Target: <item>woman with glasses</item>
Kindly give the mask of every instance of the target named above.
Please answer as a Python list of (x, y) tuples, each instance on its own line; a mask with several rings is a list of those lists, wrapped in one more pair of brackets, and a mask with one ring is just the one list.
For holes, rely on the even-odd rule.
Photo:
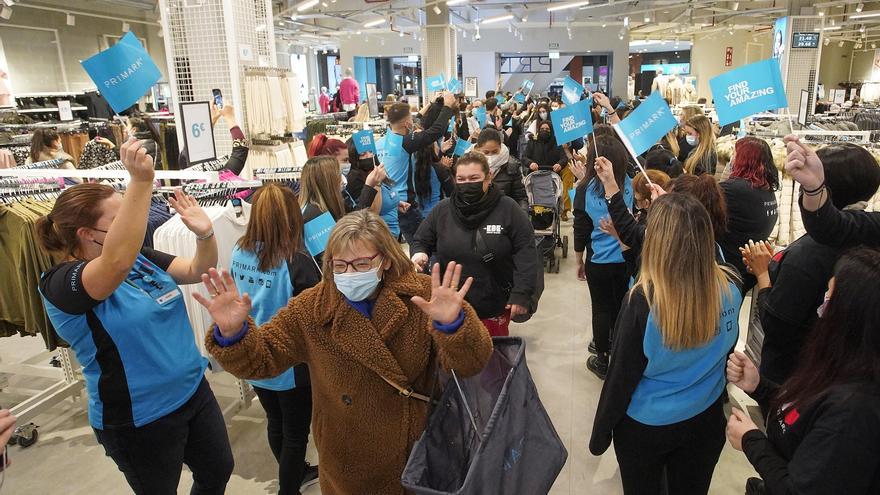
[(468, 152), (460, 158), (454, 170), (456, 184), (452, 197), (439, 203), (420, 227), (411, 246), (412, 262), (421, 270), (426, 268), (431, 257), (435, 255), (441, 266), (454, 260), (464, 265), (464, 274), (474, 278), (474, 289), (468, 294), (468, 302), (472, 305), (492, 336), (507, 336), (510, 319), (528, 315), (539, 277), (543, 275), (534, 243), (534, 230), (528, 217), (516, 201), (502, 193), (493, 181), (488, 158), (480, 152)]
[(195, 297), (206, 307), (217, 324), (207, 339), (207, 347), (227, 371), (246, 379), (263, 379), (276, 376), (299, 362), (310, 366), (313, 401), (313, 432), (321, 463), (320, 485), (322, 493), (364, 493), (403, 494), (400, 479), (411, 447), (423, 431), (428, 413), (428, 398), (438, 365), (463, 377), (477, 374), (489, 360), (493, 344), (475, 312), (464, 300), (474, 280), (468, 279), (460, 286), (462, 266), (450, 263), (441, 282), (439, 266), (430, 277), (418, 275), (381, 218), (364, 209), (342, 217), (332, 232), (323, 257), (323, 280), (291, 301), (268, 322), (258, 328), (249, 317), (252, 307), (250, 295), (239, 294), (230, 273), (213, 270), (202, 276), (211, 298)]

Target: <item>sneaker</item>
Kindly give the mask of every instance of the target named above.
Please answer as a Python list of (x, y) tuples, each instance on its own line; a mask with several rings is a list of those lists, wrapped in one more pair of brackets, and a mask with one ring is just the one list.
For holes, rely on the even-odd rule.
[(595, 342), (594, 340), (591, 340), (588, 346), (588, 352), (593, 355), (599, 354), (598, 353), (598, 351), (596, 347)]
[(302, 483), (300, 488), (306, 488), (317, 483), (319, 480), (319, 469), (317, 465), (313, 466), (307, 463)]
[(608, 366), (608, 357), (606, 353), (605, 355), (597, 355), (589, 357), (586, 364), (588, 370), (595, 374), (599, 379), (604, 380), (607, 374)]

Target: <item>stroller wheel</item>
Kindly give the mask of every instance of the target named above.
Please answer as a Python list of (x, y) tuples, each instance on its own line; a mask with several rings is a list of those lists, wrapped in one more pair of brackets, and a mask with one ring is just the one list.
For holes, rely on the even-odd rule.
[(567, 259), (569, 243), (569, 239), (567, 235), (563, 237), (562, 246), (562, 257)]

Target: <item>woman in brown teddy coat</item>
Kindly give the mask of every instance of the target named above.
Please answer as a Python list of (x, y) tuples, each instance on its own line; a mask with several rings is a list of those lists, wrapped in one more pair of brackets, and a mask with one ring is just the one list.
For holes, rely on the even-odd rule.
[(437, 365), (467, 377), (480, 372), (493, 352), (490, 335), (464, 298), (473, 280), (469, 278), (458, 290), (462, 267), (451, 262), (441, 282), (437, 265), (432, 278), (414, 273), (413, 266), (379, 216), (362, 209), (339, 220), (331, 235), (323, 257), (323, 279), (317, 286), (302, 293), (264, 325), (256, 328), (249, 316), (251, 303), (247, 294), (239, 295), (230, 274), (213, 270), (202, 277), (211, 298), (196, 297), (208, 310), (217, 324), (207, 338), (207, 347), (226, 370), (241, 378), (260, 379), (276, 376), (297, 363), (309, 364), (313, 398), (313, 432), (319, 454), (321, 493), (355, 495), (404, 493), (400, 479), (411, 448), (424, 429), (429, 405), (417, 397), (430, 393)]

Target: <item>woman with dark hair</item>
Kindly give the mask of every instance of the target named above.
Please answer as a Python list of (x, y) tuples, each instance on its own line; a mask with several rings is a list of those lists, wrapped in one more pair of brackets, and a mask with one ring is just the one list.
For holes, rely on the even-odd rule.
[[(670, 182), (669, 192), (676, 192), (688, 194), (694, 197), (704, 205), (709, 213), (712, 223), (716, 243), (727, 230), (727, 208), (723, 193), (718, 183), (713, 176), (704, 174), (700, 176), (684, 175)], [(718, 245), (717, 253), (723, 262), (727, 261)]]
[(484, 154), (489, 162), (490, 172), (493, 184), (498, 188), (500, 192), (516, 201), (525, 211), (528, 207), (528, 197), (523, 183), (523, 179), (519, 161), (511, 155), (510, 151), (506, 145), (502, 143), (502, 134), (493, 129), (486, 129), (481, 134), (474, 149)]
[(623, 145), (616, 139), (604, 136), (596, 138), (596, 143), (588, 151), (588, 160), (585, 177), (578, 183), (573, 204), (574, 216), (573, 228), (574, 246), (579, 276), (584, 273), (588, 283), (592, 307), (592, 322), (593, 342), (598, 354), (588, 357), (587, 368), (602, 380), (607, 372), (612, 328), (620, 310), (621, 302), (627, 290), (627, 272), (625, 260), (618, 241), (601, 230), (600, 221), (609, 215), (608, 202), (611, 198), (598, 175), (598, 169), (611, 169), (617, 189), (622, 192), (624, 202), (629, 210), (633, 205), (633, 193), (631, 181), (627, 175), (628, 155)]
[(673, 152), (661, 146), (658, 146), (647, 152), (645, 156), (645, 168), (649, 170), (653, 169), (663, 172), (671, 178), (674, 179), (683, 174), (684, 170), (682, 165)]
[[(453, 146), (454, 142), (451, 138), (443, 141), (442, 136), (438, 141), (420, 149), (414, 154), (414, 165), (413, 184), (415, 191), (417, 204), (425, 218), (443, 197), (448, 197), (452, 194), (454, 183), (451, 171), (452, 159), (441, 155)], [(430, 129), (444, 109), (443, 98), (439, 98), (428, 107), (422, 120), (421, 129)]]
[(880, 317), (880, 251), (861, 247), (845, 255), (837, 262), (815, 329), (792, 375), (780, 386), (760, 374), (748, 357), (738, 351), (730, 355), (727, 365), (727, 380), (754, 398), (768, 411), (765, 435), (746, 413), (734, 408), (727, 427), (727, 436), (733, 448), (743, 451), (763, 480), (763, 493), (774, 495), (809, 493), (864, 495), (880, 493), (880, 365), (880, 333), (876, 330)]
[(535, 139), (530, 140), (526, 149), (523, 164), (529, 170), (533, 172), (540, 170), (551, 170), (561, 175), (562, 169), (568, 164), (568, 159), (561, 146), (557, 144), (553, 135), (552, 123), (548, 120), (542, 120), (537, 126), (537, 135)]
[(712, 223), (704, 207), (691, 196), (672, 193), (655, 200), (649, 215), (638, 280), (626, 297), (615, 327), (614, 351), (599, 401), (589, 448), (593, 455), (602, 455), (613, 441), (625, 494), (647, 494), (704, 495), (708, 493), (713, 473), (724, 445), (725, 359), (739, 338), (738, 315), (742, 301), (734, 268), (718, 264), (712, 255), (715, 247)]
[(833, 206), (830, 199), (834, 192), (827, 185), (822, 161), (810, 147), (801, 143), (797, 136), (790, 135), (785, 137), (788, 154), (786, 158), (786, 170), (801, 186), (802, 194), (800, 204), (803, 222), (808, 233), (820, 243), (835, 247), (846, 247), (858, 244), (880, 246), (880, 212), (842, 212)]
[(468, 152), (460, 158), (455, 167), (455, 193), (448, 199), (441, 201), (421, 225), (411, 246), (412, 263), (420, 270), (424, 270), (433, 255), (442, 267), (454, 259), (463, 266), (463, 275), (473, 277), (474, 289), (468, 293), (467, 301), (472, 305), (492, 336), (508, 336), (510, 320), (529, 313), (540, 269), (534, 242), (534, 230), (528, 217), (515, 201), (503, 195), (493, 182), (488, 159), (479, 152)]
[(764, 140), (754, 137), (744, 137), (736, 142), (731, 174), (729, 179), (720, 184), (724, 196), (728, 214), (727, 231), (719, 236), (719, 243), (726, 260), (738, 269), (743, 279), (743, 290), (747, 292), (755, 285), (755, 278), (747, 272), (738, 250), (750, 240), (765, 240), (772, 232), (778, 218), (778, 207), (775, 193), (779, 188), (779, 175), (774, 163), (770, 147)]
[(129, 138), (140, 140), (144, 148), (157, 164), (160, 158), (157, 154), (159, 150), (158, 144), (160, 140), (156, 130), (149, 118), (140, 114), (133, 114), (126, 120), (126, 130)]
[[(782, 383), (790, 376), (796, 365), (799, 356), (812, 331), (816, 318), (816, 310), (823, 302), (823, 297), (835, 263), (842, 250), (820, 243), (808, 233), (795, 241), (775, 257), (776, 263), (771, 273), (767, 265), (749, 262), (751, 256), (745, 251), (743, 261), (757, 279), (756, 295), (759, 315), (764, 333), (760, 367), (762, 375), (777, 383)], [(859, 146), (851, 144), (831, 145), (817, 151), (817, 156), (825, 170), (825, 185), (834, 192), (830, 202), (834, 212), (846, 210), (847, 214), (863, 209), (865, 202), (875, 195), (880, 187), (880, 167), (871, 153)]]
[[(238, 290), (249, 295), (252, 302), (250, 314), (257, 326), (267, 322), (294, 297), (320, 282), (321, 274), (316, 264), (304, 250), (303, 237), (303, 220), (296, 196), (291, 189), (270, 183), (257, 190), (252, 199), (252, 209), (246, 232), (233, 249), (230, 270)], [(272, 378), (249, 381), (266, 413), (268, 438), (270, 448), (279, 466), (279, 494), (298, 494), (302, 484), (317, 482), (319, 468), (307, 464), (305, 459), (312, 413), (312, 401), (309, 371), (307, 365), (299, 364)]]
[(64, 160), (62, 164), (54, 168), (59, 168), (76, 169), (73, 157), (63, 151), (61, 140), (58, 133), (52, 129), (41, 129), (39, 128), (34, 130), (31, 141), (31, 149), (25, 163), (28, 164), (57, 159)]

